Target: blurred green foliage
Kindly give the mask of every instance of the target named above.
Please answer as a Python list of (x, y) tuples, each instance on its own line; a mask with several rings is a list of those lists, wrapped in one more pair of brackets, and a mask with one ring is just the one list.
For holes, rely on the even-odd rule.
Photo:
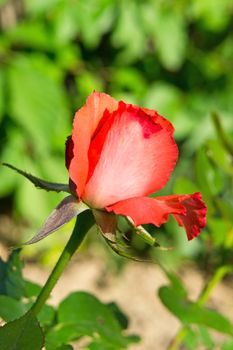
[[(233, 98), (233, 72), (232, 68), (233, 50), (232, 22), (233, 0), (216, 1), (186, 0), (167, 1), (157, 0), (117, 0), (11, 0), (1, 1), (0, 14), (0, 120), (0, 160), (13, 164), (49, 181), (67, 182), (67, 172), (64, 166), (64, 142), (70, 133), (74, 112), (84, 103), (86, 98), (94, 89), (104, 91), (119, 99), (157, 110), (171, 120), (176, 129), (175, 135), (180, 151), (180, 158), (173, 177), (163, 193), (181, 193), (201, 191), (208, 206), (208, 228), (201, 238), (208, 242), (209, 252), (214, 261), (226, 260), (230, 257), (233, 241), (232, 219), (233, 215), (232, 188), (232, 155), (224, 140), (231, 142), (233, 134)], [(17, 217), (25, 220), (36, 229), (60, 199), (60, 195), (52, 195), (36, 190), (26, 181), (7, 169), (0, 168), (0, 189), (1, 203), (10, 198), (13, 203)], [(185, 234), (170, 220), (165, 229), (169, 238), (172, 234), (178, 248), (178, 254), (191, 255), (203, 254), (203, 246), (195, 242), (187, 249)], [(216, 132), (220, 127), (210, 119), (212, 111), (217, 111), (223, 134)], [(213, 247), (222, 251), (221, 255), (210, 252)]]

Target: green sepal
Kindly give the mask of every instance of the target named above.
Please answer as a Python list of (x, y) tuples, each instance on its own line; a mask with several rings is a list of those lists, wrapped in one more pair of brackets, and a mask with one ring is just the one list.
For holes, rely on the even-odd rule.
[(76, 197), (70, 195), (62, 200), (56, 208), (54, 209), (45, 222), (42, 228), (37, 232), (33, 238), (23, 244), (27, 244), (27, 245), (35, 243), (45, 238), (50, 234), (54, 232), (67, 223), (73, 218), (89, 208), (87, 205), (80, 201), (78, 202)]
[(35, 187), (46, 190), (47, 191), (64, 192), (71, 193), (70, 189), (68, 184), (64, 184), (49, 182), (42, 179), (36, 177), (11, 165), (7, 163), (3, 163), (1, 164), (15, 171), (26, 178), (35, 185)]

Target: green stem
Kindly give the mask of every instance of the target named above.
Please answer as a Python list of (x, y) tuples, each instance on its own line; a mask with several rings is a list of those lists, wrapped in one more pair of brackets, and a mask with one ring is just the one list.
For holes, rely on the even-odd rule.
[(197, 301), (197, 303), (199, 306), (203, 306), (207, 301), (212, 291), (223, 278), (227, 273), (231, 273), (233, 271), (233, 267), (229, 265), (225, 265), (223, 266), (222, 266), (217, 269), (212, 277), (203, 289)]
[[(214, 274), (207, 283), (200, 294), (197, 301), (196, 300), (197, 305), (202, 306), (206, 303), (212, 291), (216, 286), (223, 278), (227, 273), (229, 273), (233, 271), (233, 267), (228, 265), (226, 265), (217, 269)], [(173, 339), (168, 348), (168, 350), (178, 350), (180, 347), (186, 335), (188, 330), (188, 326), (184, 326), (179, 329), (179, 330)]]
[(31, 309), (35, 316), (38, 314), (48, 298), (51, 292), (58, 280), (71, 258), (75, 252), (82, 242), (85, 236), (94, 223), (93, 216), (90, 211), (85, 211), (78, 216), (72, 233), (70, 238), (61, 255), (57, 262), (46, 283), (43, 287), (41, 291)]
[(176, 335), (173, 339), (168, 348), (168, 350), (178, 350), (181, 344), (187, 333), (188, 329), (186, 326), (184, 326), (180, 328)]
[(222, 143), (225, 148), (229, 153), (232, 157), (233, 155), (233, 145), (228, 139), (224, 129), (223, 129), (221, 121), (219, 116), (216, 112), (212, 112), (212, 119), (217, 133)]

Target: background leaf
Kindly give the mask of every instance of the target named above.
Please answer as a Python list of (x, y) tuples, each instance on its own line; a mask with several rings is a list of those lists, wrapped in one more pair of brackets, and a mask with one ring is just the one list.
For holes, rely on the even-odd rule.
[(24, 294), (24, 281), (22, 277), (22, 266), (23, 266), (19, 256), (19, 251), (21, 250), (13, 250), (7, 262), (4, 262), (4, 261), (0, 259), (0, 295), (3, 295), (11, 297), (19, 300)]
[(232, 335), (232, 326), (229, 320), (219, 313), (215, 311), (202, 307), (183, 298), (180, 295), (174, 288), (164, 286), (159, 289), (159, 296), (164, 305), (178, 318), (179, 318), (182, 323), (187, 324), (201, 324), (227, 334)]
[(44, 340), (43, 334), (38, 322), (31, 312), (29, 312), (22, 317), (14, 321), (10, 322), (4, 326), (0, 328), (0, 348), (3, 350), (11, 350), (15, 349), (20, 350), (32, 350), (32, 346), (34, 350), (41, 350), (42, 346), (43, 346)]

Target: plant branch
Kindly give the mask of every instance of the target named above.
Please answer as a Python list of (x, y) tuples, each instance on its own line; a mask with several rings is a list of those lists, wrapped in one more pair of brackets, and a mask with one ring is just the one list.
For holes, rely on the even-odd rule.
[(78, 216), (72, 233), (70, 238), (61, 255), (57, 262), (46, 283), (43, 287), (41, 291), (31, 309), (35, 316), (38, 314), (43, 306), (46, 302), (51, 292), (68, 263), (75, 252), (82, 242), (87, 233), (94, 223), (94, 219), (91, 211), (87, 210), (79, 215)]

